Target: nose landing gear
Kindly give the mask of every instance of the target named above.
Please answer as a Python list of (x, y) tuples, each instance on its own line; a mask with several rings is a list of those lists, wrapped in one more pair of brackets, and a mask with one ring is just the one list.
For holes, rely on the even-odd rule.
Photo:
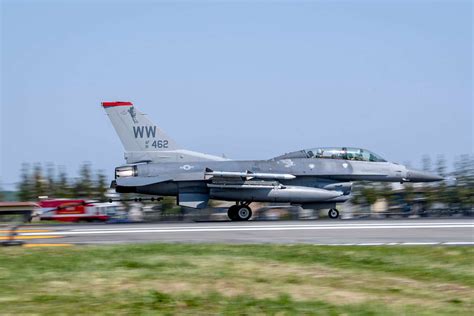
[(228, 216), (231, 221), (246, 221), (250, 219), (252, 215), (252, 213), (251, 208), (247, 205), (249, 204), (238, 204), (231, 206), (228, 210)]
[(328, 211), (328, 215), (331, 219), (335, 219), (339, 217), (339, 211), (337, 209), (333, 208)]

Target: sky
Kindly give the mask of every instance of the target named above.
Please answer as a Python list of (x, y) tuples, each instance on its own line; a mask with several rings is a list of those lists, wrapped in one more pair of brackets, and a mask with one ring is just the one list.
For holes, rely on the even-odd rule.
[(450, 161), (462, 154), (473, 154), (473, 137), (472, 53), (473, 5), (471, 1), (245, 1), (38, 1), (2, 0), (1, 5), (1, 31), (0, 186), (8, 189), (16, 187), (22, 163), (52, 163), (66, 167), (69, 174), (74, 175), (83, 161), (90, 161), (94, 169), (103, 169), (112, 179), (114, 167), (124, 163), (122, 146), (100, 104), (104, 101), (130, 101), (186, 149), (240, 159), (267, 159), (289, 151), (321, 146), (346, 146), (367, 148), (391, 161), (412, 163), (416, 167), (423, 155), (444, 155)]

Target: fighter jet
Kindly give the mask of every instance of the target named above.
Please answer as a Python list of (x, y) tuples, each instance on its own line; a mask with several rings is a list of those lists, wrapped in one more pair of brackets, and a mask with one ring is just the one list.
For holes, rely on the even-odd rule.
[(126, 164), (115, 168), (115, 180), (111, 183), (117, 193), (134, 193), (161, 196), (176, 196), (178, 205), (198, 209), (206, 208), (210, 199), (236, 202), (228, 210), (228, 218), (233, 221), (245, 221), (250, 219), (252, 215), (250, 204), (254, 202), (277, 202), (299, 205), (305, 209), (328, 209), (329, 218), (338, 218), (339, 212), (335, 206), (350, 199), (353, 181), (414, 182), (441, 181), (441, 177), (423, 172), (409, 169), (400, 164), (389, 162), (378, 155), (365, 149), (348, 147), (325, 147), (306, 149), (288, 153), (266, 160), (256, 160), (238, 161), (212, 155), (187, 150), (181, 147), (143, 114), (136, 110), (132, 102), (116, 102), (103, 102), (102, 106), (108, 115), (124, 147)]

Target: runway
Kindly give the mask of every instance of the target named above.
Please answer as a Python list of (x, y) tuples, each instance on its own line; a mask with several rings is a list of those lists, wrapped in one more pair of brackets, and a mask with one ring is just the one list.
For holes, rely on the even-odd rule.
[(306, 221), (274, 221), (199, 223), (109, 224), (96, 224), (78, 225), (74, 224), (42, 226), (40, 231), (38, 226), (30, 227), (32, 231), (28, 231), (28, 227), (23, 228), (16, 238), (26, 240), (28, 244), (41, 243), (46, 239), (48, 243), (75, 244), (111, 244), (157, 242), (218, 243), (232, 243), (236, 244), (255, 243), (269, 243), (292, 244), (302, 243), (328, 245), (435, 245), (439, 244), (450, 245), (474, 245), (474, 219), (412, 219), (410, 220), (328, 220)]

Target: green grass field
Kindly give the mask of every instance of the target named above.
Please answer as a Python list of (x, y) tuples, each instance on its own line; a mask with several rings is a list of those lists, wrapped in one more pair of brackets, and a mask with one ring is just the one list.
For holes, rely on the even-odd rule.
[(474, 247), (396, 247), (353, 247), (298, 245), (292, 246), (272, 245), (143, 244), (111, 246), (82, 246), (67, 248), (0, 248), (0, 314), (109, 314), (114, 315), (139, 314), (259, 314), (374, 315), (472, 315), (474, 306)]

